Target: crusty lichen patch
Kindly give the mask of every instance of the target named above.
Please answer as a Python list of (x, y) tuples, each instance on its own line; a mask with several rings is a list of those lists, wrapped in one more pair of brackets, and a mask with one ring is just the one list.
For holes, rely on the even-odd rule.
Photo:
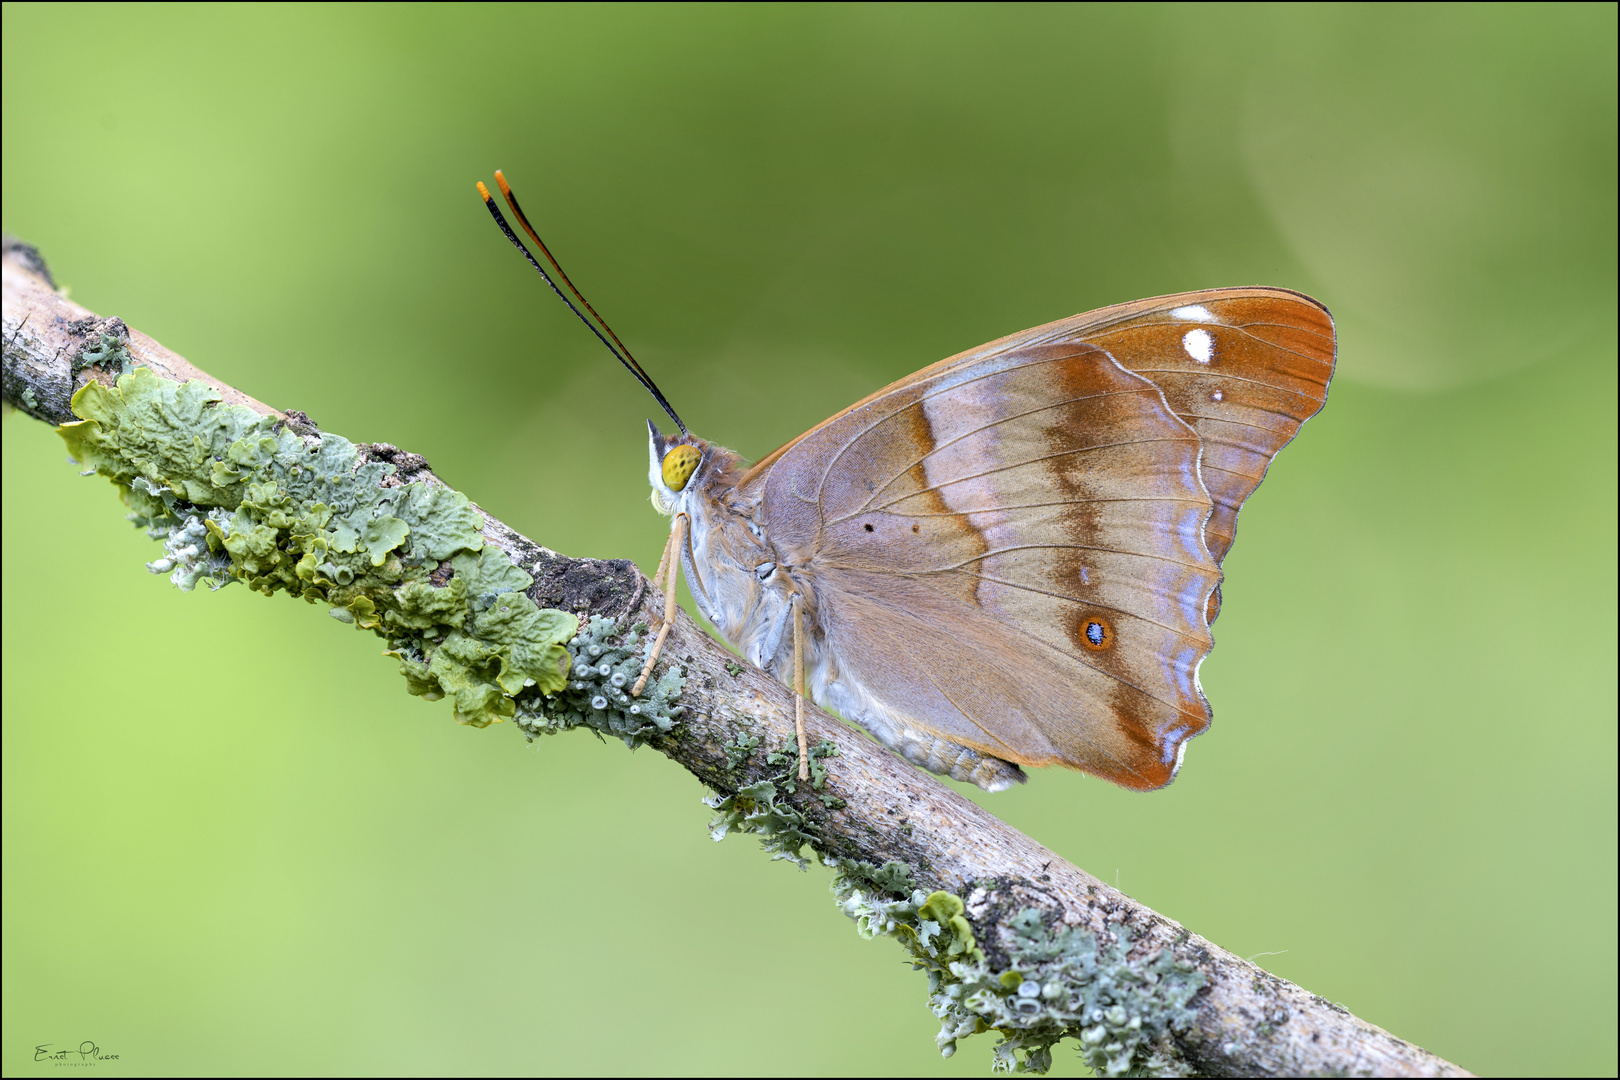
[[(717, 813), (710, 825), (712, 839), (719, 841), (732, 833), (753, 833), (774, 860), (791, 861), (803, 871), (810, 861), (804, 854), (805, 847), (815, 848), (820, 840), (816, 827), (807, 815), (780, 796), (795, 794), (799, 787), (797, 746), (790, 744), (779, 751), (766, 753), (766, 764), (775, 767), (774, 771), (754, 783), (739, 788), (732, 796), (713, 793), (702, 800)], [(825, 782), (827, 765), (825, 759), (839, 754), (834, 743), (824, 740), (808, 748), (811, 790), (819, 790)], [(730, 770), (736, 771), (760, 744), (756, 737), (743, 735), (725, 745)], [(819, 800), (828, 808), (842, 807), (843, 801), (831, 795), (819, 795)]]
[(930, 1007), (943, 1024), (937, 1040), (945, 1057), (954, 1053), (958, 1039), (992, 1030), (1001, 1034), (992, 1065), (998, 1071), (1044, 1073), (1051, 1065), (1051, 1047), (1064, 1038), (1075, 1038), (1083, 1062), (1102, 1075), (1185, 1075), (1185, 1064), (1174, 1048), (1173, 1036), (1189, 1030), (1196, 1016), (1189, 1004), (1205, 979), (1201, 972), (1162, 949), (1133, 958), (1129, 929), (1116, 925), (1110, 940), (1076, 927), (1050, 927), (1039, 908), (1024, 908), (999, 931), (1007, 963), (993, 966), (977, 940), (963, 899), (952, 893), (915, 888), (904, 863), (872, 864), (827, 860), (839, 870), (832, 891), (863, 937), (892, 936), (911, 953), (914, 968), (928, 973)]
[(648, 682), (640, 696), (632, 698), (629, 692), (642, 669), (652, 644), (645, 624), (638, 623), (622, 634), (614, 621), (593, 615), (587, 627), (567, 643), (571, 671), (565, 687), (520, 701), (517, 722), (529, 740), (585, 725), (601, 735), (619, 738), (631, 749), (674, 728), (684, 707), (675, 703), (685, 684), (684, 672), (674, 664), (667, 665), (662, 675)]
[(89, 319), (76, 324), (84, 328), (85, 341), (70, 357), (70, 369), (76, 373), (84, 368), (95, 366), (101, 367), (119, 377), (133, 371), (135, 363), (134, 357), (129, 348), (129, 331), (122, 319), (114, 318), (106, 320)]
[(111, 386), (88, 382), (71, 399), (78, 421), (57, 428), (75, 458), (117, 484), (135, 523), (164, 544), (164, 556), (147, 566), (187, 590), (206, 580), (214, 589), (237, 580), (266, 595), (280, 592), (330, 606), (333, 617), (386, 638), (412, 693), (431, 700), (448, 696), (458, 722), (480, 727), (516, 715), (519, 697), (558, 692), (567, 686), (571, 659), (565, 644), (578, 632), (578, 619), (568, 612), (539, 608), (525, 593), (534, 580), (499, 550), (484, 543), (482, 521), (464, 495), (434, 482), (398, 483), (391, 464), (366, 460), (354, 443), (330, 433), (301, 434), (242, 405), (223, 405), (218, 393), (199, 381), (178, 384), (136, 367)]

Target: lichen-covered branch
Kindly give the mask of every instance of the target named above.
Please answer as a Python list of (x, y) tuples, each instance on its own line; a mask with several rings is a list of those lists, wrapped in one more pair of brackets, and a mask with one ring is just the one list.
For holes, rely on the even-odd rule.
[(387, 639), (410, 693), (447, 698), (454, 718), (477, 726), (510, 719), (530, 738), (582, 726), (663, 752), (713, 789), (714, 833), (753, 832), (776, 858), (833, 866), (836, 902), (866, 936), (894, 936), (926, 975), (944, 1052), (978, 1031), (999, 1031), (998, 1067), (1042, 1072), (1058, 1039), (1073, 1038), (1088, 1064), (1106, 1074), (1455, 1076), (1468, 1073), (1209, 943), (1073, 866), (928, 776), (817, 710), (807, 716), (813, 779), (799, 783), (792, 699), (785, 687), (736, 659), (682, 614), (669, 637), (655, 683), (637, 700), (625, 691), (647, 649), (645, 626), (661, 617), (662, 597), (629, 562), (567, 558), (518, 534), (442, 483), (420, 457), (384, 444), (359, 444), (320, 430), (301, 413), (276, 411), (220, 383), (117, 319), (103, 319), (58, 295), (37, 252), (8, 239), (4, 255), (4, 402), (58, 428), (76, 459), (113, 480), (136, 522), (164, 545), (150, 567), (184, 588), (235, 583), (324, 605), (331, 615)]

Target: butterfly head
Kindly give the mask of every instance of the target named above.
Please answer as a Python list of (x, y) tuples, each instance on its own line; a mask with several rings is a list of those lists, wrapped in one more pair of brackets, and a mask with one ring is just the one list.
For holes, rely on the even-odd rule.
[(683, 495), (693, 484), (693, 480), (708, 456), (709, 446), (702, 440), (685, 433), (664, 436), (649, 419), (649, 480), (652, 490), (652, 504), (662, 514), (669, 515), (683, 499)]

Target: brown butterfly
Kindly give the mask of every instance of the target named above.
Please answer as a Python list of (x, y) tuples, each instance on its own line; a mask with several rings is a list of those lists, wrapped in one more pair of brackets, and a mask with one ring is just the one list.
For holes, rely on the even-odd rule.
[[(666, 620), (642, 674), (645, 682), (673, 618), (677, 559), (700, 610), (744, 657), (795, 689), (800, 703), (800, 774), (806, 775), (802, 697), (833, 707), (918, 766), (995, 791), (1025, 779), (1019, 766), (1062, 764), (1141, 791), (1171, 782), (1190, 739), (1209, 727), (1211, 712), (1197, 679), (1220, 605), (1221, 564), (1233, 541), (1237, 514), (1276, 454), (1323, 404), (1335, 361), (1335, 332), (1328, 310), (1306, 295), (1274, 288), (1213, 289), (1117, 305), (1026, 330), (942, 361), (881, 389), (748, 467), (735, 452), (692, 436), (604, 321), (599, 329), (572, 304), (514, 234), (482, 184), (478, 188), (503, 231), (658, 400), (681, 430), (667, 438), (648, 422), (653, 505), (673, 521), (657, 579), (666, 589)], [(498, 171), (497, 180), (515, 215), (586, 310), (597, 315), (560, 272)]]

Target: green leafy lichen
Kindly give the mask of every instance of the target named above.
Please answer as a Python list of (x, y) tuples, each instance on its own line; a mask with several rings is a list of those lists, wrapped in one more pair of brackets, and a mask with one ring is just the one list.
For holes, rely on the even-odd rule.
[(1129, 929), (1119, 926), (1111, 942), (1076, 927), (1049, 928), (1038, 909), (1022, 909), (1008, 924), (1006, 967), (993, 968), (977, 942), (962, 899), (951, 893), (914, 888), (902, 864), (891, 863), (878, 870), (866, 863), (840, 863), (832, 891), (863, 937), (891, 936), (911, 953), (914, 968), (928, 973), (930, 1006), (943, 1025), (937, 1040), (945, 1057), (952, 1055), (960, 1038), (992, 1030), (1002, 1035), (993, 1055), (996, 1071), (1044, 1073), (1051, 1065), (1051, 1047), (1066, 1036), (1076, 1039), (1083, 1062), (1102, 1075), (1184, 1075), (1185, 1065), (1173, 1049), (1172, 1036), (1189, 1030), (1196, 1016), (1189, 1004), (1204, 981), (1203, 974), (1165, 949), (1132, 959)]
[(534, 580), (500, 551), (483, 544), (482, 521), (464, 495), (434, 483), (387, 484), (395, 466), (365, 459), (353, 442), (328, 433), (303, 435), (244, 406), (224, 406), (217, 391), (198, 381), (178, 384), (137, 367), (109, 386), (90, 381), (71, 400), (79, 420), (57, 428), (74, 457), (119, 486), (133, 522), (164, 543), (164, 556), (147, 566), (187, 592), (206, 580), (215, 590), (237, 580), (266, 595), (280, 592), (330, 606), (333, 617), (386, 638), (412, 693), (431, 700), (450, 697), (457, 722), (481, 727), (516, 715), (518, 698), (556, 692), (567, 686), (571, 657), (564, 643), (575, 636), (579, 623), (573, 614), (539, 607), (525, 593)]
[(519, 695), (531, 687), (539, 694), (553, 693), (565, 686), (572, 662), (562, 642), (577, 630), (578, 619), (567, 612), (539, 608), (523, 593), (533, 578), (512, 565), (498, 550), (487, 548), (478, 552), (460, 552), (447, 560), (455, 575), (443, 589), (419, 580), (395, 591), (402, 604), (393, 625), (408, 632), (389, 635), (410, 690), (431, 700), (452, 696), (457, 720), (478, 725), (516, 715)]

